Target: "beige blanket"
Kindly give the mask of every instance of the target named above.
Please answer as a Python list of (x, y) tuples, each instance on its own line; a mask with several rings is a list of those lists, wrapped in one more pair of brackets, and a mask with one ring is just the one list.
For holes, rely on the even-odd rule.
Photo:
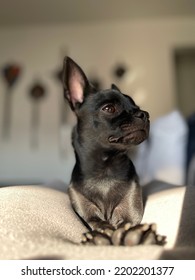
[(167, 236), (167, 244), (163, 247), (154, 245), (150, 246), (145, 246), (141, 245), (132, 247), (117, 246), (85, 246), (79, 244), (83, 233), (87, 230), (72, 210), (67, 194), (63, 192), (41, 186), (17, 186), (0, 188), (0, 259), (111, 259), (195, 259), (195, 187), (176, 187), (160, 182), (154, 182), (144, 187), (144, 193), (146, 201), (144, 217), (143, 222), (151, 223), (155, 222), (159, 233)]

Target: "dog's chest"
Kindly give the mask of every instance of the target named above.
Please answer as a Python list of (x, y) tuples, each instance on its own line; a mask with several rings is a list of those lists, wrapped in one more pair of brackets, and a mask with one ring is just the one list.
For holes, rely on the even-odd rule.
[(108, 220), (106, 219), (111, 219), (114, 209), (125, 199), (131, 194), (131, 188), (135, 188), (135, 184), (134, 180), (130, 182), (126, 182), (118, 180), (114, 179), (116, 180), (105, 178), (107, 179), (100, 180), (90, 179), (86, 182), (85, 189), (86, 190), (85, 195), (91, 203), (95, 205), (99, 210), (101, 214), (99, 215), (103, 215), (103, 219)]
[(103, 179), (99, 180), (95, 179), (88, 179), (86, 182), (85, 186), (89, 193), (95, 193), (104, 197), (106, 197), (111, 190), (114, 189), (117, 183), (116, 181)]
[(89, 179), (86, 181), (85, 188), (87, 196), (92, 200), (97, 203), (99, 201), (107, 203), (112, 202), (110, 203), (115, 203), (117, 204), (124, 196), (129, 189), (130, 185), (129, 186), (128, 182), (123, 182), (119, 180), (105, 178), (107, 179), (100, 179), (102, 180), (94, 179)]

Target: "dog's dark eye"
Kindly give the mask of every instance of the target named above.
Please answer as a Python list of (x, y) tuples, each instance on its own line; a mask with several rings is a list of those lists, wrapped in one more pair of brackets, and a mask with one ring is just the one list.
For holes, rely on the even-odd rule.
[(103, 106), (102, 110), (107, 113), (110, 114), (112, 114), (116, 112), (116, 106), (115, 106), (112, 104), (108, 104), (104, 106)]

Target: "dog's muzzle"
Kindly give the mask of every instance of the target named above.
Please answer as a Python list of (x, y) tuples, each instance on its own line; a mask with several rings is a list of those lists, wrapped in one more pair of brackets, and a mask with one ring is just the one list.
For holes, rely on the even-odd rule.
[(148, 138), (150, 125), (149, 116), (148, 112), (139, 110), (133, 116), (132, 120), (130, 121), (123, 122), (120, 127), (121, 131), (120, 130), (120, 135), (111, 135), (108, 139), (109, 143), (113, 144), (117, 144), (117, 143), (126, 145), (130, 144), (137, 145), (144, 141), (144, 140)]

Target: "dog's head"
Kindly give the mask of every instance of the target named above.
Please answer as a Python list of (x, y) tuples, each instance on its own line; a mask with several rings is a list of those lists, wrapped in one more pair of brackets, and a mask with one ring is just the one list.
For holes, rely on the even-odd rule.
[(108, 148), (127, 149), (131, 144), (136, 145), (142, 142), (148, 137), (149, 131), (149, 116), (148, 112), (141, 110), (135, 103), (132, 98), (124, 94), (114, 85), (112, 85), (111, 89), (97, 91), (90, 83), (82, 69), (70, 58), (66, 57), (64, 60), (63, 74), (64, 96), (68, 101), (72, 110), (76, 113), (78, 124), (77, 124), (79, 133), (80, 141), (91, 141), (96, 142), (101, 145)]

